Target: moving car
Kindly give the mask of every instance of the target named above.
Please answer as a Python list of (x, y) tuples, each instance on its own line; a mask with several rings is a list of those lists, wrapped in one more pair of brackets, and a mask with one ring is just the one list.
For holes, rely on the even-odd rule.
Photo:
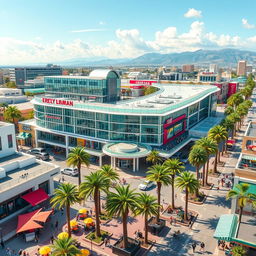
[(65, 168), (61, 170), (61, 174), (63, 174), (68, 175), (73, 177), (78, 176), (78, 172), (77, 168)]
[(40, 159), (46, 161), (44, 160), (49, 160), (50, 156), (49, 158), (49, 155), (44, 148), (36, 148), (29, 150), (26, 152), (32, 155), (36, 156), (37, 159)]
[(146, 180), (142, 182), (138, 187), (139, 189), (144, 191), (152, 187), (153, 185), (154, 187), (154, 182)]

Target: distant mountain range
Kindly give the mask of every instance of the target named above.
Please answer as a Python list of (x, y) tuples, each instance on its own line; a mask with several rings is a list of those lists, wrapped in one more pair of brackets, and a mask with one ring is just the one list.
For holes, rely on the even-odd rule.
[(122, 66), (155, 66), (191, 64), (200, 65), (217, 64), (220, 66), (235, 66), (239, 60), (247, 60), (248, 63), (252, 63), (256, 62), (256, 52), (234, 49), (223, 49), (221, 50), (200, 50), (193, 52), (172, 53), (168, 54), (152, 53), (148, 53), (136, 58), (132, 59), (99, 59), (95, 60), (91, 59), (73, 59), (69, 61), (63, 61), (56, 64), (62, 65), (83, 66)]
[[(256, 62), (256, 52), (244, 50), (232, 49), (223, 49), (219, 50), (200, 50), (192, 52), (186, 52), (165, 54), (155, 53), (148, 53), (136, 58), (130, 59), (110, 59), (101, 57), (89, 58), (81, 58), (66, 60), (53, 63), (63, 66), (77, 67), (86, 66), (102, 67), (103, 66), (160, 66), (173, 65), (192, 64), (199, 65), (218, 64), (218, 66), (235, 66), (239, 60), (247, 60), (248, 63), (252, 64)], [(42, 63), (32, 63), (28, 65), (45, 65)]]

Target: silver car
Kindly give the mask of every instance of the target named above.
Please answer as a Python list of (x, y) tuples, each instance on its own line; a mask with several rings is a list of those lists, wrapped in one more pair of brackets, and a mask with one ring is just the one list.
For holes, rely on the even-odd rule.
[(63, 174), (74, 177), (77, 176), (78, 176), (78, 172), (77, 168), (65, 168), (61, 170), (61, 174)]
[(144, 191), (152, 187), (153, 185), (154, 187), (154, 182), (146, 180), (142, 182), (138, 187), (139, 189)]

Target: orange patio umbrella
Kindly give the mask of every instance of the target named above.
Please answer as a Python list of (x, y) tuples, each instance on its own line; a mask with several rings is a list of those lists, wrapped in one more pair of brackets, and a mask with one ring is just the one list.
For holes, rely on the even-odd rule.
[(18, 223), (16, 233), (18, 233), (22, 232), (39, 228), (43, 228), (43, 227), (39, 222), (45, 223), (47, 219), (50, 215), (52, 213), (52, 209), (51, 211), (40, 212), (42, 211), (42, 208), (39, 209), (34, 211), (30, 213), (24, 214), (18, 216)]

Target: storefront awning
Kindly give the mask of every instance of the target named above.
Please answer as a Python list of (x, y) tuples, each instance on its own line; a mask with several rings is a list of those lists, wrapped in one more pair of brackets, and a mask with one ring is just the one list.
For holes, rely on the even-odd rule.
[(233, 239), (236, 235), (238, 223), (238, 217), (234, 214), (225, 214), (220, 217), (219, 221), (217, 226), (213, 237), (216, 239), (220, 240), (229, 241), (233, 241)]
[(31, 137), (31, 134), (30, 133), (22, 132), (17, 135), (17, 139), (19, 139), (23, 140), (27, 139)]
[(42, 189), (40, 188), (27, 194), (21, 197), (33, 206), (35, 206), (44, 201), (48, 199), (49, 197), (45, 191)]
[(18, 222), (17, 229), (16, 233), (18, 233), (35, 229), (39, 228), (43, 228), (43, 226), (39, 223), (45, 223), (52, 212), (52, 210), (50, 211), (46, 211), (42, 212), (42, 208), (32, 212), (24, 214), (18, 216)]

